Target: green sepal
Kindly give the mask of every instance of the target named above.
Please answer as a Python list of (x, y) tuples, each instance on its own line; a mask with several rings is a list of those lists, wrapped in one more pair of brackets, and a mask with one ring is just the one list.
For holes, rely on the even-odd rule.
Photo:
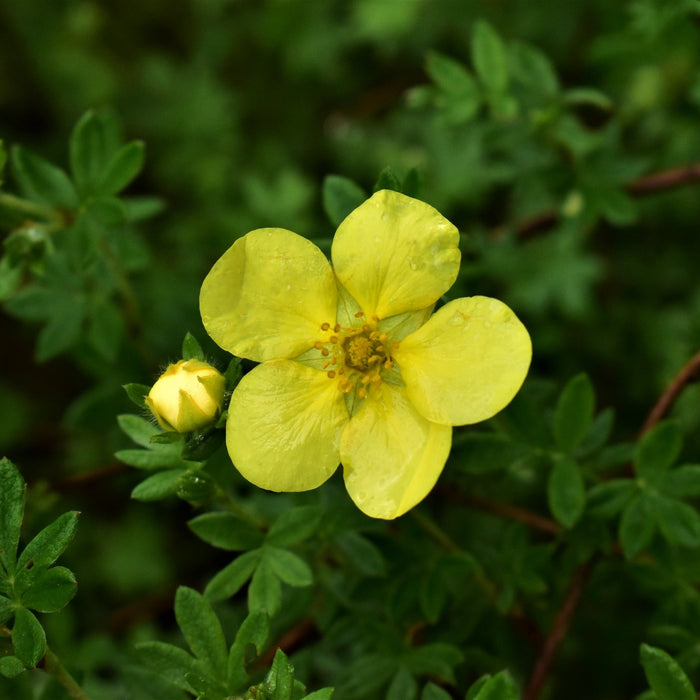
[(640, 648), (640, 659), (649, 685), (656, 695), (657, 700), (695, 700), (696, 692), (687, 676), (676, 660), (663, 650), (643, 643)]
[(367, 199), (367, 194), (357, 183), (346, 177), (331, 174), (325, 177), (322, 186), (322, 197), (324, 210), (331, 223), (336, 227), (355, 209)]
[(238, 384), (242, 376), (241, 358), (232, 357), (224, 373), (224, 376), (226, 380), (226, 391), (232, 391)]
[(20, 607), (15, 612), (12, 634), (12, 641), (16, 657), (28, 668), (34, 668), (43, 657), (46, 649), (46, 637), (43, 628), (35, 616), (27, 608)]
[(182, 346), (182, 359), (187, 360), (192, 359), (196, 359), (203, 362), (204, 360), (204, 354), (201, 346), (197, 339), (189, 332), (187, 332), (184, 338)]
[(210, 458), (221, 446), (224, 442), (225, 438), (225, 432), (217, 427), (200, 431), (196, 431), (188, 435), (182, 453), (182, 458), (186, 460), (190, 460), (198, 462), (203, 462)]
[(373, 192), (377, 192), (381, 190), (391, 190), (401, 192), (401, 183), (391, 167), (387, 166), (381, 171), (373, 188)]

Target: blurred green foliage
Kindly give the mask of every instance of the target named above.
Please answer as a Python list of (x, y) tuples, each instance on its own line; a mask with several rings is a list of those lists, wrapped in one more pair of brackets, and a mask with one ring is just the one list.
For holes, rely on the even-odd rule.
[[(0, 317), (0, 450), (17, 464), (29, 486), (22, 537), (27, 543), (65, 511), (83, 511), (75, 541), (63, 556), (70, 569), (44, 561), (11, 599), (6, 558), (21, 518), (18, 479), (4, 461), (0, 539), (0, 698), (55, 700), (68, 697), (56, 680), (37, 670), (45, 638), (92, 700), (213, 698), (241, 692), (257, 698), (302, 698), (301, 678), (317, 698), (354, 698), (509, 700), (528, 692), (528, 679), (572, 581), (586, 580), (577, 613), (542, 688), (541, 698), (691, 698), (700, 683), (700, 516), (700, 389), (689, 383), (666, 420), (638, 440), (640, 425), (666, 385), (700, 348), (698, 200), (700, 149), (700, 4), (695, 0), (464, 3), (460, 0), (190, 0), (180, 3), (22, 0), (0, 4), (0, 298), (5, 312)], [(336, 478), (308, 495), (271, 495), (254, 490), (232, 470), (217, 430), (174, 438), (131, 410), (167, 363), (200, 352), (184, 332), (205, 340), (197, 309), (198, 287), (213, 262), (237, 237), (256, 227), (279, 226), (305, 234), (327, 252), (335, 225), (375, 187), (398, 188), (439, 208), (462, 232), (463, 271), (448, 298), (485, 293), (505, 300), (531, 330), (534, 366), (521, 396), (485, 427), (456, 430), (452, 455), (437, 489), (416, 511), (391, 524), (370, 521), (353, 508)], [(210, 342), (201, 351), (234, 385), (250, 364), (233, 362)]]

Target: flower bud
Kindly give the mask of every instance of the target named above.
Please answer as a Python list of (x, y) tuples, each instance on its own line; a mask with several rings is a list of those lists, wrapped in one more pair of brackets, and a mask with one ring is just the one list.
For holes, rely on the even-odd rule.
[(200, 429), (214, 422), (222, 409), (225, 386), (225, 377), (210, 364), (194, 359), (180, 361), (170, 365), (153, 386), (145, 400), (145, 402), (163, 429), (182, 433)]

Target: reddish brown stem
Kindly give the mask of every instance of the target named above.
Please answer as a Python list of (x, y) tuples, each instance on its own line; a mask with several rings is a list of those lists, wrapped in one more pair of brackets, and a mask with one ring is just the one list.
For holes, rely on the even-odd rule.
[(441, 494), (453, 501), (460, 503), (468, 507), (488, 512), (503, 518), (521, 522), (533, 529), (556, 535), (562, 530), (561, 526), (555, 521), (522, 508), (508, 504), (491, 501), (457, 492), (453, 489), (445, 487), (440, 489)]
[[(640, 196), (693, 183), (700, 180), (700, 162), (650, 174), (631, 181), (624, 186), (627, 193), (634, 196)], [(517, 235), (521, 238), (526, 238), (552, 227), (558, 219), (558, 213), (554, 211), (546, 211), (522, 221), (516, 227)]]
[(543, 686), (560, 645), (567, 633), (584, 588), (590, 576), (597, 561), (596, 556), (580, 567), (575, 573), (564, 600), (559, 608), (535, 665), (527, 686), (523, 695), (523, 700), (536, 700)]
[(298, 648), (302, 642), (314, 632), (316, 628), (314, 621), (310, 618), (304, 618), (294, 627), (287, 632), (261, 656), (257, 664), (262, 668), (266, 667), (271, 665), (278, 648), (288, 654)]
[(700, 377), (700, 351), (698, 351), (684, 367), (679, 372), (668, 386), (650, 412), (640, 432), (642, 436), (658, 423), (668, 412), (687, 385), (694, 380)]
[(636, 195), (641, 195), (684, 185), (700, 180), (700, 163), (696, 163), (671, 169), (648, 175), (634, 180), (627, 184), (626, 189), (629, 194)]

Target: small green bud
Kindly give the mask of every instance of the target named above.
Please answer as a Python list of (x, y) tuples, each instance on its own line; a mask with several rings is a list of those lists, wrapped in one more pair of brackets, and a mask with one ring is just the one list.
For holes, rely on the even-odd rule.
[(223, 405), (225, 382), (224, 376), (209, 364), (196, 359), (181, 360), (169, 366), (153, 386), (145, 399), (145, 403), (165, 430), (183, 433), (203, 428), (213, 423), (221, 412)]

